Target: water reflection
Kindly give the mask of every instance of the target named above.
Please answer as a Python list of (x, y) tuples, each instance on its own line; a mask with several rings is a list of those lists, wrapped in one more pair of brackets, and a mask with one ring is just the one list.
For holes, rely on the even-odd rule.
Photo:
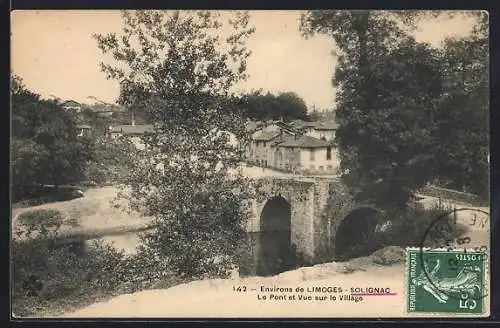
[(240, 276), (271, 276), (291, 269), (296, 266), (291, 245), (290, 230), (277, 230), (279, 231), (256, 232), (248, 233), (247, 238), (248, 248), (240, 266)]

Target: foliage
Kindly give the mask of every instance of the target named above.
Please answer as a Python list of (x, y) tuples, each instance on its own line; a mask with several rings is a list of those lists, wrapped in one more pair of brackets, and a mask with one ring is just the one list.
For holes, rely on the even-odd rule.
[(41, 99), (39, 95), (33, 93), (26, 89), (18, 76), (12, 76), (12, 142), (11, 146), (12, 160), (13, 198), (17, 199), (29, 196), (33, 193), (35, 187), (40, 184), (52, 184), (56, 185), (76, 183), (84, 179), (84, 171), (88, 160), (92, 159), (92, 141), (84, 137), (77, 137), (76, 120), (74, 114), (64, 110), (57, 102)]
[(95, 160), (91, 161), (87, 167), (86, 173), (87, 181), (101, 185), (116, 184), (123, 183), (123, 179), (128, 176), (128, 172), (132, 169), (134, 163), (138, 152), (136, 148), (128, 138), (120, 138), (112, 139), (105, 137), (97, 137), (95, 140)]
[(91, 107), (93, 106), (83, 105), (81, 110), (81, 114), (82, 120), (91, 126), (95, 130), (95, 134), (100, 136), (104, 135), (108, 132), (109, 126), (111, 124), (111, 120), (106, 117), (101, 117), (98, 112), (97, 112)]
[[(338, 104), (336, 114), (339, 127), (336, 134), (341, 158), (341, 169), (345, 172), (343, 179), (359, 202), (372, 202), (384, 209), (405, 207), (411, 190), (424, 184), (428, 178), (431, 157), (427, 153), (433, 131), (428, 125), (428, 112), (433, 106), (434, 95), (440, 93), (439, 62), (432, 57), (436, 57), (428, 46), (418, 44), (412, 39), (404, 36), (403, 32), (390, 20), (379, 14), (373, 14), (369, 11), (340, 11), (331, 14), (328, 27), (341, 51), (335, 75), (334, 82), (339, 88), (337, 95)], [(316, 25), (327, 24), (322, 21), (310, 20), (313, 31)]]
[[(103, 242), (97, 242), (87, 247), (86, 253), (82, 256), (76, 254), (71, 250), (71, 246), (62, 246), (54, 247), (49, 238), (33, 238), (26, 240), (14, 240), (12, 244), (12, 275), (13, 279), (12, 290), (13, 311), (19, 316), (31, 316), (43, 311), (58, 314), (86, 306), (106, 298), (126, 293), (130, 293), (146, 289), (167, 288), (180, 282), (163, 264), (148, 257), (136, 255), (128, 255)], [(30, 284), (30, 280), (36, 281), (37, 285)]]
[(303, 119), (307, 118), (307, 107), (303, 99), (293, 92), (287, 92), (274, 95), (268, 92), (265, 95), (261, 90), (242, 96), (242, 105), (243, 115), (254, 120), (259, 120), (282, 119), (286, 121), (290, 121), (296, 119)]
[(123, 11), (124, 28), (121, 34), (96, 35), (99, 47), (105, 54), (112, 54), (117, 63), (112, 65), (103, 63), (102, 68), (108, 77), (120, 81), (121, 89), (119, 103), (138, 111), (147, 111), (155, 126), (155, 131), (145, 136), (146, 149), (139, 155), (126, 184), (132, 188), (132, 206), (146, 212), (156, 219), (157, 230), (145, 236), (145, 251), (149, 257), (162, 261), (177, 274), (188, 277), (224, 274), (229, 266), (237, 261), (236, 246), (243, 236), (243, 223), (247, 216), (243, 201), (246, 197), (246, 184), (242, 177), (229, 173), (241, 161), (242, 149), (228, 143), (227, 130), (242, 140), (244, 133), (243, 120), (234, 109), (235, 99), (230, 93), (231, 86), (245, 77), (246, 60), (250, 53), (244, 46), (245, 40), (254, 30), (248, 27), (249, 17), (244, 13), (237, 13), (228, 20), (229, 25), (224, 27), (222, 17), (232, 14), (196, 11), (174, 12), (156, 11)]
[[(440, 16), (440, 12), (374, 11), (311, 11), (302, 16), (301, 27), (306, 36), (316, 33), (329, 35), (334, 39), (338, 49), (338, 64), (332, 81), (337, 90), (338, 105), (336, 114), (339, 125), (336, 135), (341, 157), (342, 178), (358, 201), (372, 202), (384, 209), (398, 211), (406, 208), (412, 191), (421, 187), (427, 182), (441, 176), (459, 183), (465, 178), (470, 185), (476, 184), (475, 190), (484, 190), (485, 174), (485, 148), (487, 144), (485, 83), (477, 83), (477, 88), (483, 88), (474, 95), (461, 92), (465, 83), (456, 86), (458, 65), (445, 65), (446, 61), (453, 62), (453, 57), (462, 57), (460, 50), (467, 52), (463, 46), (455, 43), (455, 48), (442, 52), (423, 43), (418, 43), (407, 33), (421, 19)], [(471, 81), (479, 79), (485, 74), (485, 52), (480, 47), (473, 57), (470, 46), (468, 61), (470, 70)], [(480, 25), (476, 30), (483, 35), (485, 29)], [(451, 107), (457, 102), (462, 102), (463, 106)], [(466, 132), (460, 127), (467, 125)], [(453, 136), (463, 134), (458, 139)]]
[(443, 61), (445, 88), (439, 103), (439, 109), (434, 118), (438, 126), (440, 142), (436, 144), (436, 160), (438, 167), (438, 178), (446, 186), (454, 189), (477, 194), (484, 199), (488, 199), (489, 183), (489, 164), (488, 160), (489, 148), (488, 138), (489, 134), (489, 69), (488, 36), (482, 32), (484, 28), (480, 22), (471, 36), (461, 39), (449, 39), (445, 41), (441, 54)]
[(429, 229), (433, 224), (433, 227), (440, 225), (448, 228), (439, 231), (445, 233), (438, 238), (445, 239), (451, 239), (456, 238), (462, 235), (466, 232), (466, 227), (455, 223), (453, 212), (451, 207), (439, 204), (435, 204), (429, 208), (423, 208), (420, 206), (413, 206), (396, 216), (391, 221), (391, 228), (384, 238), (385, 245), (395, 245), (403, 247), (420, 247), (424, 241), (424, 247), (442, 247), (444, 244), (444, 240), (440, 240), (434, 235), (437, 229), (433, 228)]
[(331, 110), (321, 111), (314, 109), (309, 113), (308, 114), (308, 120), (314, 122), (319, 121), (328, 122), (332, 122), (336, 121), (336, 119), (335, 110)]
[[(397, 212), (385, 213), (376, 217), (360, 217), (359, 223), (355, 222), (348, 223), (352, 230), (350, 235), (356, 235), (360, 238), (344, 239), (342, 243), (338, 245), (335, 254), (336, 260), (344, 260), (367, 255), (378, 249), (373, 255), (378, 264), (385, 265), (392, 260), (379, 258), (380, 253), (386, 252), (382, 248), (390, 246), (409, 247), (444, 247), (445, 240), (461, 237), (466, 231), (467, 227), (456, 223), (451, 207), (437, 203), (429, 208), (425, 208), (418, 204), (412, 203), (407, 208)], [(353, 217), (347, 220), (356, 219)], [(397, 255), (394, 260), (398, 260)], [(379, 227), (374, 229), (375, 225)]]
[(35, 315), (43, 311), (58, 314), (91, 304), (104, 298), (151, 288), (166, 288), (181, 282), (168, 268), (163, 261), (156, 260), (142, 253), (134, 254), (127, 254), (102, 241), (86, 244), (84, 254), (75, 253), (75, 245), (62, 243), (61, 234), (58, 228), (63, 224), (72, 224), (71, 220), (63, 219), (61, 212), (51, 210), (37, 210), (22, 214), (18, 219), (21, 227), (30, 232), (23, 236), (15, 235), (12, 242), (12, 292), (13, 312), (20, 316)]
[(33, 232), (38, 232), (44, 236), (52, 235), (56, 234), (59, 229), (64, 223), (64, 219), (63, 215), (59, 211), (51, 209), (46, 210), (44, 209), (40, 209), (23, 213), (18, 216), (18, 223), (20, 228), (24, 229), (26, 237), (31, 237)]

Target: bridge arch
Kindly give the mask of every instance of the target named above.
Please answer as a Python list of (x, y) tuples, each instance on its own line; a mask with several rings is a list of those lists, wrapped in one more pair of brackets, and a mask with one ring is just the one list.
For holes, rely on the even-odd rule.
[(280, 195), (269, 198), (265, 203), (262, 208), (260, 216), (260, 231), (274, 231), (291, 230), (291, 203), (282, 196)]
[(354, 257), (366, 256), (379, 248), (381, 240), (378, 231), (379, 227), (386, 221), (384, 214), (374, 206), (368, 205), (358, 205), (345, 209), (339, 218), (340, 220), (335, 226), (332, 232), (334, 256), (335, 260), (347, 260)]
[[(269, 251), (263, 257), (269, 259), (285, 258), (290, 255), (291, 262), (311, 264), (337, 260), (348, 259), (352, 257), (368, 255), (377, 249), (384, 236), (380, 232), (391, 225), (385, 225), (388, 220), (377, 207), (369, 203), (357, 203), (344, 185), (339, 179), (309, 177), (305, 178), (266, 178), (255, 180), (253, 184), (255, 194), (250, 203), (251, 216), (247, 223), (247, 231), (250, 236), (251, 243), (252, 273), (257, 267), (256, 255)], [(281, 238), (271, 237), (273, 233), (281, 233)], [(286, 267), (273, 273), (287, 271)], [(261, 240), (261, 235), (268, 239)], [(268, 261), (267, 268), (272, 267)]]
[(290, 202), (281, 195), (268, 198), (263, 206), (260, 214), (259, 241), (259, 248), (257, 254), (258, 260), (256, 270), (257, 275), (262, 276), (273, 275), (289, 269), (292, 246), (291, 239), (291, 212), (292, 210)]

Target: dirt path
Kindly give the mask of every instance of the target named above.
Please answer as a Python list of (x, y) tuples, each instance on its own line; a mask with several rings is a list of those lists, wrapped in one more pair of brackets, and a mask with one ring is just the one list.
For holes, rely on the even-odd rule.
[[(77, 221), (78, 225), (77, 229), (109, 229), (123, 227), (141, 226), (149, 222), (147, 219), (136, 213), (124, 211), (125, 201), (120, 202), (121, 207), (114, 207), (112, 203), (118, 192), (117, 187), (104, 187), (90, 189), (84, 193), (84, 197), (66, 201), (50, 203), (31, 207), (15, 209), (12, 212), (12, 223), (15, 228), (18, 217), (21, 213), (38, 209), (52, 209), (59, 210), (70, 218)], [(66, 227), (66, 229), (76, 229), (73, 227)]]
[[(368, 316), (391, 316), (404, 312), (404, 304), (401, 300), (404, 288), (404, 279), (393, 279), (404, 276), (404, 267), (400, 265), (392, 267), (374, 267), (350, 274), (338, 273), (341, 264), (330, 263), (308, 268), (304, 268), (284, 273), (275, 277), (265, 278), (252, 278), (232, 280), (214, 280), (198, 281), (163, 290), (153, 290), (119, 296), (109, 301), (95, 304), (79, 311), (62, 316), (65, 317), (256, 317), (278, 317), (282, 316), (295, 317), (313, 316), (318, 317), (347, 317), (358, 316), (362, 313)], [(353, 287), (363, 288), (372, 287), (389, 287), (395, 295), (385, 296), (364, 296), (362, 301), (340, 300), (340, 296), (349, 296)], [(313, 287), (336, 287), (338, 293), (306, 292)], [(261, 287), (273, 288), (275, 286), (282, 288), (291, 288), (294, 292), (262, 292)], [(280, 296), (290, 297), (293, 294), (296, 298), (293, 302), (273, 299)], [(246, 292), (233, 291), (233, 287), (246, 286)], [(312, 300), (298, 300), (299, 295), (312, 296)], [(327, 300), (314, 300), (315, 296), (324, 296), (328, 296)], [(303, 288), (304, 292), (296, 292), (296, 288)], [(335, 296), (336, 301), (330, 300), (330, 295)]]

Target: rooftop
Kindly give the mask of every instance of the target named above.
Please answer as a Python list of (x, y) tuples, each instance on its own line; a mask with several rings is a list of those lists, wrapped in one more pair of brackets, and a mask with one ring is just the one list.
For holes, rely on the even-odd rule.
[(81, 104), (73, 100), (67, 100), (63, 102), (60, 104), (63, 106), (81, 106)]
[(298, 129), (306, 128), (310, 128), (315, 127), (318, 123), (319, 122), (314, 122), (302, 121), (302, 120), (300, 121), (295, 123), (294, 127)]
[(268, 141), (273, 139), (279, 136), (282, 133), (279, 131), (272, 131), (270, 132), (263, 132), (253, 138), (254, 141)]
[(304, 135), (296, 139), (295, 137), (290, 137), (288, 138), (283, 142), (278, 145), (278, 147), (287, 147), (308, 148), (319, 148), (328, 147), (332, 145), (327, 141), (322, 139), (320, 139), (309, 136)]
[(153, 130), (153, 125), (119, 125), (115, 126), (111, 126), (110, 131), (113, 133), (122, 133), (126, 135), (136, 135), (143, 134), (147, 132), (152, 132)]
[(314, 127), (317, 130), (336, 130), (338, 126), (338, 124), (334, 122), (317, 122)]
[(251, 132), (252, 132), (258, 128), (259, 126), (258, 122), (250, 121), (246, 123), (245, 126), (246, 131)]
[(295, 131), (295, 129), (288, 123), (283, 122), (279, 121), (277, 122), (273, 123), (280, 128), (281, 128), (291, 131)]

